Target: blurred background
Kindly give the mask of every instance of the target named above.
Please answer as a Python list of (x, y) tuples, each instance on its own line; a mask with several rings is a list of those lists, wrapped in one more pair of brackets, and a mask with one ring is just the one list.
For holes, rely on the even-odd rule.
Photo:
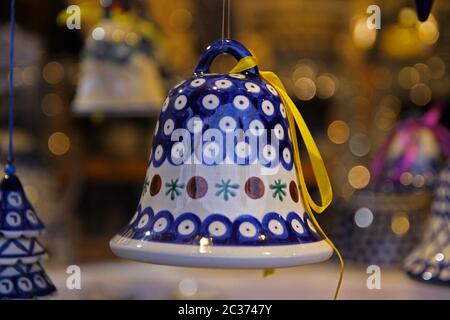
[[(43, 241), (50, 250), (50, 259), (45, 263), (59, 290), (58, 298), (244, 298), (327, 299), (332, 297), (339, 270), (338, 262), (281, 270), (263, 280), (260, 271), (207, 270), (154, 266), (120, 260), (112, 255), (108, 243), (111, 237), (129, 221), (140, 198), (153, 134), (161, 104), (170, 88), (190, 76), (201, 52), (212, 41), (222, 36), (222, 0), (122, 0), (46, 1), (16, 0), (15, 128), (16, 162), (27, 196), (48, 228)], [(447, 220), (439, 219), (439, 231), (430, 231), (439, 183), (438, 172), (446, 168), (450, 143), (439, 135), (449, 127), (450, 47), (450, 2), (435, 0), (431, 14), (425, 22), (419, 22), (414, 0), (359, 0), (248, 0), (230, 2), (231, 37), (243, 43), (257, 55), (261, 69), (274, 71), (279, 75), (309, 126), (324, 157), (334, 186), (334, 205), (319, 218), (325, 230), (341, 250), (348, 265), (341, 297), (349, 299), (450, 298), (450, 288), (427, 283), (450, 284), (449, 192), (446, 199)], [(7, 145), (8, 63), (6, 58), (0, 60), (0, 138), (1, 160), (5, 162)], [(9, 1), (0, 1), (0, 56), (7, 57), (9, 48)], [(81, 266), (82, 290), (66, 289), (66, 267), (73, 264)], [(369, 290), (366, 285), (368, 265), (380, 265), (382, 272), (381, 290)], [(81, 28), (68, 29), (66, 8), (77, 4), (81, 10)], [(381, 30), (367, 28), (366, 22), (371, 13), (365, 12), (371, 4), (381, 8)], [(236, 61), (225, 56), (216, 60), (213, 70), (226, 73)], [(438, 242), (420, 251), (435, 262), (428, 262), (413, 251), (432, 242), (439, 237)], [(313, 189), (311, 169), (305, 172)], [(404, 158), (412, 149), (414, 154), (405, 162)]]

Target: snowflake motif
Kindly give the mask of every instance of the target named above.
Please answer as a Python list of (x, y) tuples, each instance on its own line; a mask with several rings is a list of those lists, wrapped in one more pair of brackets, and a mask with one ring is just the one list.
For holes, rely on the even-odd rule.
[(286, 195), (286, 192), (283, 190), (287, 188), (287, 186), (286, 184), (281, 182), (281, 179), (277, 180), (275, 180), (273, 184), (270, 184), (269, 188), (274, 191), (272, 195), (274, 199), (278, 197), (280, 201), (283, 201), (283, 199)]
[(167, 197), (170, 193), (170, 199), (173, 200), (178, 196), (182, 195), (181, 194), (180, 190), (184, 188), (186, 186), (182, 183), (178, 183), (179, 179), (174, 179), (176, 180), (171, 179), (170, 183), (166, 183), (165, 185), (167, 190), (165, 194)]
[(146, 179), (144, 183), (142, 194), (142, 196), (147, 192), (150, 184), (148, 177), (146, 177)]
[(231, 184), (231, 178), (226, 181), (222, 179), (220, 183), (216, 183), (215, 186), (218, 190), (215, 194), (218, 197), (222, 195), (225, 201), (228, 201), (230, 197), (235, 197), (237, 193), (233, 191), (233, 189), (237, 189), (239, 188), (239, 184)]

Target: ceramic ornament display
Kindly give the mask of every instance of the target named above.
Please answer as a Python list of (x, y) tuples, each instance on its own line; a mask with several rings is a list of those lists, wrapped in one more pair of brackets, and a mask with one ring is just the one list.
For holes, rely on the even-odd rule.
[(402, 264), (405, 258), (421, 239), (427, 220), (430, 216), (430, 209), (432, 198), (432, 190), (436, 182), (437, 173), (450, 153), (450, 132), (438, 122), (443, 109), (438, 106), (432, 108), (422, 117), (412, 117), (402, 120), (388, 136), (375, 156), (372, 167), (372, 181), (370, 186), (364, 190), (355, 192), (350, 200), (340, 206), (341, 214), (335, 215), (337, 228), (336, 233), (338, 243), (344, 255), (350, 261), (364, 264), (371, 263), (387, 266), (397, 266)]
[(442, 165), (445, 158), (450, 156), (450, 131), (439, 123), (444, 107), (443, 105), (437, 105), (433, 107), (421, 117), (409, 117), (400, 122), (387, 137), (375, 156), (372, 165), (372, 169), (373, 181), (376, 188), (383, 189), (395, 188), (397, 190), (402, 190), (409, 191), (424, 187), (432, 187), (437, 173)]
[(0, 265), (0, 298), (3, 299), (34, 299), (32, 298), (48, 296), (57, 290), (39, 263), (25, 264), (17, 263), (13, 265)]
[(9, 139), (7, 163), (5, 167), (5, 175), (0, 185), (0, 299), (27, 299), (43, 297), (55, 292), (55, 288), (38, 262), (46, 256), (46, 251), (36, 238), (44, 231), (44, 226), (37, 216), (27, 197), (19, 180), (15, 173), (13, 144), (14, 114), (14, 72), (10, 72), (14, 66), (14, 37), (15, 15), (15, 1), (11, 0), (11, 34), (9, 86)]
[[(81, 73), (75, 98), (73, 108), (75, 114), (87, 114), (98, 113), (118, 115), (123, 114), (148, 114), (153, 111), (157, 111), (163, 100), (163, 85), (158, 66), (154, 55), (155, 45), (154, 41), (140, 31), (138, 25), (142, 26), (137, 17), (133, 19), (127, 16), (123, 19), (105, 18), (88, 33), (81, 66)], [(145, 26), (151, 27), (150, 22), (146, 22)]]
[(441, 284), (450, 285), (450, 165), (441, 171), (435, 192), (432, 207), (432, 215), (427, 225), (422, 242), (407, 258), (405, 264), (405, 269), (410, 276), (423, 281)]
[[(211, 43), (202, 54), (192, 77), (174, 87), (164, 101), (154, 136), (149, 164), (141, 198), (135, 214), (127, 226), (110, 241), (112, 252), (122, 257), (149, 263), (201, 267), (252, 268), (286, 267), (325, 261), (332, 255), (332, 248), (307, 212), (303, 193), (299, 191), (304, 182), (298, 178), (299, 170), (294, 164), (296, 141), (289, 132), (290, 113), (281, 92), (264, 79), (251, 54), (243, 45), (233, 40), (224, 39)], [(210, 73), (209, 69), (214, 58), (223, 53), (231, 54), (240, 62), (254, 62), (240, 72), (225, 74)], [(323, 162), (309, 132), (304, 133), (306, 125), (299, 119), (302, 134), (306, 145), (314, 144), (314, 166)], [(329, 185), (328, 175), (324, 170), (319, 179)], [(260, 139), (258, 144), (252, 143)]]

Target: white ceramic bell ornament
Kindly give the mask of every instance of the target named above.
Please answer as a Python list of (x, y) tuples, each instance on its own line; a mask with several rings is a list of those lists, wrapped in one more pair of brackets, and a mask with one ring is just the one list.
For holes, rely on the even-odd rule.
[(80, 115), (98, 112), (115, 115), (120, 113), (131, 114), (146, 114), (157, 111), (163, 99), (163, 84), (157, 63), (152, 53), (154, 44), (135, 28), (135, 24), (124, 21), (117, 21), (111, 18), (106, 18), (96, 25), (88, 35), (81, 65), (81, 73), (76, 94), (73, 105), (74, 113)]

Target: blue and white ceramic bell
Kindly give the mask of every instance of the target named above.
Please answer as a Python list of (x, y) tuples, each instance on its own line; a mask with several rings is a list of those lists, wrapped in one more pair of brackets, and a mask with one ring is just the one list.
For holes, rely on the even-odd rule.
[(238, 60), (251, 55), (244, 46), (234, 40), (219, 40), (208, 46), (201, 56), (192, 78), (177, 85), (169, 93), (163, 105), (154, 136), (150, 159), (142, 195), (136, 212), (127, 226), (111, 240), (110, 245), (114, 253), (122, 257), (151, 263), (203, 267), (252, 268), (286, 267), (324, 261), (332, 255), (332, 249), (319, 235), (305, 211), (299, 188), (288, 126), (286, 110), (275, 88), (261, 79), (257, 66), (238, 74), (214, 74), (209, 72), (210, 65), (216, 56), (223, 53), (231, 54)]
[(26, 265), (19, 263), (13, 266), (0, 266), (0, 299), (28, 299), (44, 297), (50, 295), (57, 290), (39, 263), (37, 263)]
[(423, 239), (421, 243), (407, 258), (405, 264), (405, 268), (408, 274), (413, 277), (424, 281), (450, 285), (450, 164), (440, 174), (435, 193), (432, 208), (432, 215), (425, 231)]

